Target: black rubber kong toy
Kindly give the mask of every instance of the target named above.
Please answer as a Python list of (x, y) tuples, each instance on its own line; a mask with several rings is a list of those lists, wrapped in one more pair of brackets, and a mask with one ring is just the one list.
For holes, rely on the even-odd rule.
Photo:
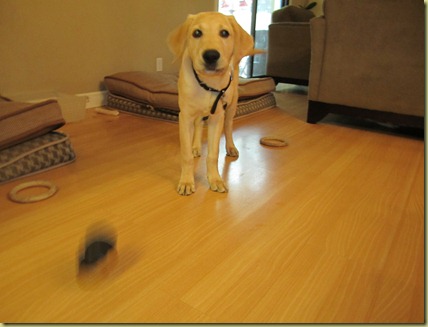
[(79, 259), (79, 265), (82, 267), (88, 267), (96, 264), (102, 259), (108, 255), (110, 251), (115, 250), (116, 242), (116, 233), (114, 229), (105, 222), (99, 222), (90, 226), (87, 231), (83, 247), (80, 252)]
[(110, 242), (103, 240), (96, 240), (92, 242), (85, 248), (85, 250), (83, 258), (81, 258), (80, 263), (82, 265), (90, 265), (94, 264), (99, 260), (106, 256), (108, 252), (109, 251), (114, 248), (114, 244), (111, 244)]

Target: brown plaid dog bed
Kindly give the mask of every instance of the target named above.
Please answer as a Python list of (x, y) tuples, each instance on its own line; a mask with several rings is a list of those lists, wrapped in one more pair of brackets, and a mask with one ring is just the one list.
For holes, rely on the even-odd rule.
[(55, 168), (73, 162), (76, 157), (70, 142), (68, 136), (59, 132), (50, 132), (46, 134), (4, 149), (0, 151), (0, 184), (14, 180), (18, 178)]
[[(107, 99), (107, 106), (133, 114), (173, 121), (178, 121), (179, 108), (178, 103), (178, 89), (177, 84), (178, 78), (177, 74), (156, 73), (133, 71), (135, 72), (122, 72), (107, 76), (103, 79), (108, 90)], [(269, 77), (262, 78), (240, 79), (238, 90), (239, 97), (236, 117), (240, 117), (260, 110), (274, 107), (276, 103), (273, 93), (275, 86), (273, 79)]]

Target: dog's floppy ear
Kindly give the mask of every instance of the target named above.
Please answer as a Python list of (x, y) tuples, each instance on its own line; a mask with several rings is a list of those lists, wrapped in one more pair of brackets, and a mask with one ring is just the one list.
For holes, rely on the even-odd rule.
[(171, 52), (175, 55), (176, 59), (181, 58), (183, 54), (187, 44), (186, 39), (189, 27), (193, 20), (194, 15), (188, 15), (186, 21), (175, 29), (170, 33), (167, 39), (167, 43)]
[(235, 59), (238, 63), (244, 57), (249, 55), (253, 55), (260, 52), (260, 50), (254, 49), (254, 42), (253, 37), (249, 34), (239, 25), (234, 16), (227, 16), (231, 24), (234, 31), (235, 37)]

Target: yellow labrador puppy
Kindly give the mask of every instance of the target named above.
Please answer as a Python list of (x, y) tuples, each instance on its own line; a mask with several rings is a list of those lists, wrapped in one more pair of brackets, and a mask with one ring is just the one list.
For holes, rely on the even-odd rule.
[(238, 96), (238, 66), (241, 59), (246, 56), (258, 53), (254, 48), (253, 38), (238, 24), (233, 16), (228, 16), (215, 12), (205, 12), (194, 15), (189, 15), (185, 22), (174, 30), (168, 37), (168, 44), (171, 50), (181, 62), (178, 86), (180, 112), (179, 117), (179, 127), (182, 173), (177, 189), (178, 193), (182, 195), (189, 195), (195, 192), (195, 187), (193, 167), (193, 158), (201, 155), (202, 120), (207, 118), (208, 132), (207, 176), (211, 190), (219, 192), (227, 192), (227, 188), (218, 171), (219, 144), (223, 128), (225, 133), (227, 155), (238, 157), (239, 153), (234, 144), (232, 137), (232, 121), (236, 111)]

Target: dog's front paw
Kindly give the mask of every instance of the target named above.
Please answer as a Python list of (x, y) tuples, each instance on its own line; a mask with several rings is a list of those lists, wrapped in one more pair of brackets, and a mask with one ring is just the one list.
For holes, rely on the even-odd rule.
[(212, 179), (208, 178), (209, 183), (210, 185), (210, 189), (213, 191), (223, 193), (229, 192), (225, 184), (221, 178), (214, 178)]
[(228, 156), (233, 157), (239, 157), (239, 152), (237, 148), (233, 146), (234, 147), (227, 147), (226, 152)]
[(195, 191), (195, 186), (194, 182), (184, 182), (180, 181), (177, 187), (177, 192), (181, 195), (187, 196), (193, 194)]

